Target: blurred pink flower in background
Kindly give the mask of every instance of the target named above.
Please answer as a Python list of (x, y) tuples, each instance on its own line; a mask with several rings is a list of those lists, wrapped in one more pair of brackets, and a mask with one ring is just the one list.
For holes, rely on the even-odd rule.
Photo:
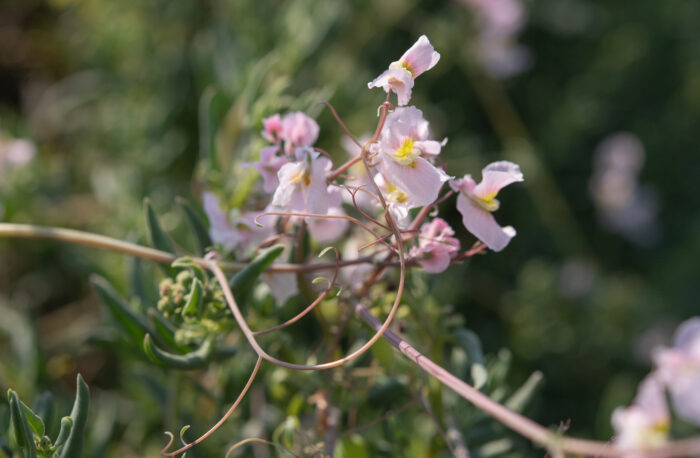
[(462, 179), (454, 180), (450, 183), (453, 189), (459, 193), (457, 200), (457, 207), (463, 217), (463, 223), (470, 232), (494, 251), (500, 251), (507, 246), (510, 241), (517, 233), (512, 226), (501, 227), (496, 221), (492, 213), (498, 209), (500, 204), (496, 197), (501, 188), (515, 182), (522, 182), (524, 178), (517, 164), (506, 161), (500, 161), (489, 164), (482, 171), (482, 181), (477, 185), (470, 175), (465, 175)]
[(279, 144), (282, 139), (282, 123), (281, 118), (279, 114), (275, 114), (267, 118), (264, 118), (262, 122), (263, 122), (264, 130), (260, 133), (264, 138), (272, 143)]
[(294, 153), (294, 148), (301, 147), (311, 147), (317, 140), (319, 132), (319, 127), (315, 120), (311, 118), (303, 112), (292, 112), (284, 116), (281, 120), (281, 137), (285, 144), (285, 152), (290, 155)]
[(213, 242), (220, 245), (225, 249), (234, 250), (239, 257), (247, 257), (253, 254), (257, 246), (272, 234), (272, 224), (262, 227), (255, 224), (255, 218), (262, 212), (245, 212), (236, 217), (230, 219), (228, 214), (222, 211), (218, 197), (206, 191), (203, 195), (203, 206), (210, 224), (209, 235)]
[[(670, 417), (664, 394), (663, 386), (655, 373), (651, 373), (639, 386), (638, 392), (632, 405), (626, 408), (619, 407), (612, 413), (612, 423), (616, 432), (615, 443), (616, 447), (623, 449), (651, 448), (661, 445), (666, 442), (670, 426)], [(641, 453), (630, 453), (622, 456), (629, 458), (643, 458), (648, 455)]]
[(0, 133), (0, 183), (2, 182), (4, 173), (9, 169), (27, 164), (33, 159), (36, 154), (36, 147), (32, 141), (25, 139), (5, 139)]
[(436, 65), (440, 58), (440, 54), (436, 52), (426, 36), (422, 35), (401, 57), (398, 61), (392, 62), (387, 70), (368, 84), (368, 88), (381, 87), (388, 93), (393, 90), (397, 95), (398, 101), (398, 105), (406, 105), (410, 100), (412, 90), (415, 78)]
[(527, 18), (526, 12), (520, 0), (461, 0), (463, 4), (469, 6), (474, 13), (478, 36), (476, 42), (475, 49), (485, 71), (495, 78), (506, 78), (516, 75), (529, 68), (532, 62), (532, 56), (528, 49), (516, 42), (518, 35), (526, 24)]
[(589, 190), (596, 207), (600, 224), (610, 231), (621, 235), (639, 245), (650, 245), (659, 239), (660, 231), (657, 216), (659, 204), (657, 194), (652, 187), (639, 184), (639, 176), (645, 160), (645, 152), (641, 141), (634, 135), (622, 132), (613, 134), (605, 138), (596, 149), (593, 174), (589, 183)]
[(659, 350), (654, 356), (660, 380), (665, 384), (670, 392), (675, 414), (700, 427), (700, 317), (695, 317), (686, 321), (678, 327), (675, 335), (673, 348)]

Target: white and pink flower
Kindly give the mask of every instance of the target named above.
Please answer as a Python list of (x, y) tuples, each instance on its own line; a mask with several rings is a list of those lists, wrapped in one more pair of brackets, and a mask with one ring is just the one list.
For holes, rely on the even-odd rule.
[(238, 256), (243, 257), (249, 256), (261, 242), (270, 236), (272, 232), (270, 227), (261, 227), (255, 224), (255, 219), (261, 212), (244, 212), (230, 221), (229, 216), (222, 210), (218, 198), (210, 192), (205, 192), (202, 197), (204, 210), (210, 223), (209, 234), (212, 241), (226, 249), (235, 251)]
[(328, 196), (326, 180), (326, 175), (332, 166), (331, 160), (321, 157), (319, 153), (308, 147), (296, 149), (295, 153), (296, 161), (285, 164), (281, 167), (278, 173), (279, 185), (275, 191), (272, 201), (272, 206), (285, 209), (294, 212), (306, 212), (318, 214), (326, 214), (328, 210)]
[(622, 449), (629, 449), (631, 453), (623, 455), (627, 458), (645, 458), (647, 454), (632, 451), (657, 447), (665, 443), (667, 439), (670, 426), (670, 417), (664, 394), (663, 385), (654, 372), (640, 384), (637, 395), (632, 405), (627, 408), (618, 407), (612, 414), (612, 423), (616, 431), (615, 446)]
[(258, 162), (250, 163), (244, 163), (241, 165), (245, 168), (253, 167), (259, 171), (263, 179), (263, 190), (267, 193), (271, 193), (279, 186), (279, 182), (277, 174), (283, 165), (289, 162), (287, 157), (278, 155), (280, 148), (278, 145), (271, 145), (263, 148), (260, 152), (260, 159)]
[[(346, 231), (349, 223), (346, 219), (336, 218), (305, 218), (307, 226), (311, 235), (318, 241), (322, 243), (329, 242), (339, 239)], [(327, 213), (330, 216), (344, 216), (345, 214), (341, 206), (343, 199), (341, 189), (328, 187), (328, 201), (329, 207)]]
[(496, 197), (500, 189), (514, 182), (522, 182), (524, 178), (518, 165), (507, 161), (500, 161), (490, 164), (482, 170), (482, 180), (478, 185), (470, 175), (465, 175), (462, 179), (451, 181), (451, 187), (460, 194), (457, 199), (457, 207), (463, 217), (463, 223), (470, 232), (494, 251), (500, 251), (507, 246), (510, 241), (517, 233), (512, 226), (501, 227), (496, 221), (492, 213), (498, 209), (500, 204)]
[(447, 269), (453, 256), (459, 251), (460, 247), (459, 240), (454, 237), (454, 231), (445, 220), (436, 217), (433, 221), (422, 225), (419, 237), (418, 247), (414, 248), (411, 252), (411, 256), (418, 260), (426, 273), (440, 273)]
[(435, 167), (426, 157), (431, 158), (439, 154), (443, 143), (433, 140), (429, 140), (428, 123), (423, 117), (420, 110), (412, 106), (398, 108), (388, 116), (379, 144), (378, 153), (378, 170), (391, 185), (404, 194), (417, 206), (425, 206), (435, 201), (443, 184), (451, 178), (441, 169)]
[(674, 339), (674, 347), (660, 350), (654, 357), (660, 380), (665, 384), (670, 393), (673, 404), (674, 410), (678, 416), (700, 427), (700, 316), (685, 321), (677, 330)]
[(406, 51), (398, 61), (392, 62), (387, 70), (367, 85), (369, 88), (382, 87), (388, 94), (391, 90), (396, 93), (398, 98), (398, 105), (405, 105), (409, 102), (415, 78), (424, 72), (434, 67), (440, 58), (440, 54), (436, 52), (426, 36), (422, 35), (413, 46)]

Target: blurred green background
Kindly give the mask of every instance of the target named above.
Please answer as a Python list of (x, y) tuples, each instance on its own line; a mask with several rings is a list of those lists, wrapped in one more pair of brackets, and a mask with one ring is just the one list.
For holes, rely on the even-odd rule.
[[(487, 355), (509, 348), (513, 359), (507, 378), (516, 387), (537, 369), (546, 379), (527, 415), (549, 426), (570, 420), (570, 433), (606, 440), (611, 436), (610, 415), (614, 407), (628, 403), (649, 366), (652, 348), (668, 342), (677, 323), (696, 313), (700, 291), (700, 195), (697, 191), (700, 135), (700, 2), (537, 0), (524, 2), (524, 26), (511, 39), (529, 52), (529, 65), (508, 78), (493, 77), (478, 53), (479, 16), (468, 1), (415, 1), (207, 0), (193, 1), (5, 0), (0, 3), (0, 137), (32, 139), (38, 150), (29, 164), (0, 167), (0, 220), (77, 228), (134, 241), (145, 240), (141, 201), (150, 196), (165, 228), (179, 238), (186, 226), (173, 201), (178, 194), (195, 203), (203, 189), (222, 189), (235, 207), (257, 175), (241, 171), (236, 162), (252, 160), (260, 149), (261, 118), (286, 109), (306, 109), (321, 125), (320, 145), (342, 162), (341, 130), (319, 101), (330, 101), (357, 136), (373, 130), (383, 93), (365, 86), (423, 33), (443, 56), (437, 66), (417, 79), (411, 102), (423, 110), (437, 138), (450, 138), (442, 153), (450, 174), (479, 176), (481, 168), (494, 160), (507, 159), (520, 163), (526, 182), (503, 191), (497, 220), (515, 227), (519, 234), (501, 254), (490, 253), (426, 279), (431, 302), (449, 305), (481, 339)], [(85, 342), (98, 325), (110, 331), (87, 277), (98, 271), (125, 291), (134, 264), (120, 255), (44, 242), (0, 240), (0, 388), (13, 387), (28, 400), (45, 388), (70, 400), (75, 372), (82, 372), (104, 409), (119, 417), (92, 440), (94, 454), (102, 447), (117, 456), (138, 456), (161, 445), (161, 430), (184, 422), (181, 405), (168, 413), (173, 424), (162, 426), (150, 384), (147, 365), (126, 363), (114, 350)], [(637, 138), (645, 159), (623, 184), (614, 181), (601, 192), (599, 188), (608, 166), (601, 142), (620, 131)], [(441, 207), (466, 247), (473, 242), (451, 201)], [(239, 390), (252, 362), (250, 357), (230, 391)], [(128, 398), (125, 409), (113, 407)]]

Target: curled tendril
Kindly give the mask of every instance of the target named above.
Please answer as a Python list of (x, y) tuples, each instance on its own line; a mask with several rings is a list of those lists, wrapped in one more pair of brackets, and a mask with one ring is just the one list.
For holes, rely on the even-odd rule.
[[(171, 446), (174, 441), (174, 435), (168, 431), (164, 433), (169, 437), (169, 441), (164, 448), (160, 451), (161, 456), (175, 456), (182, 453), (206, 439), (218, 429), (233, 413), (245, 396), (253, 382), (258, 372), (262, 362), (262, 358), (258, 357), (257, 361), (246, 384), (242, 390), (238, 397), (229, 409), (217, 423), (201, 436), (194, 441), (188, 444), (185, 443), (181, 436), (184, 446), (177, 450), (170, 452), (166, 452)], [(186, 428), (181, 429), (181, 435), (185, 432)]]
[(272, 327), (267, 329), (253, 332), (254, 337), (270, 333), (279, 330), (296, 322), (314, 309), (317, 305), (323, 301), (331, 291), (336, 282), (339, 271), (339, 266), (340, 258), (339, 251), (334, 247), (328, 247), (322, 254), (332, 249), (335, 253), (336, 265), (332, 279), (328, 283), (328, 287), (308, 306), (302, 311), (290, 319), (281, 324)]

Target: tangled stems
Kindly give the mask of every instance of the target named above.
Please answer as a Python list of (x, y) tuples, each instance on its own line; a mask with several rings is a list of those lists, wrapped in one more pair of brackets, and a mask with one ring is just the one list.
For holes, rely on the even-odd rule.
[[(412, 361), (453, 391), (506, 426), (525, 437), (550, 449), (568, 453), (576, 453), (586, 455), (613, 457), (631, 453), (635, 451), (615, 449), (611, 443), (562, 436), (503, 406), (467, 384), (450, 373), (419, 352), (409, 343), (385, 328), (381, 334), (377, 333), (373, 338), (379, 335), (404, 354)], [(98, 235), (67, 229), (5, 223), (0, 223), (0, 236), (55, 240), (61, 242), (92, 246), (156, 261), (162, 263), (170, 263), (176, 258), (173, 254)], [(700, 437), (670, 442), (658, 448), (639, 451), (647, 456), (659, 458), (673, 456), (700, 455)], [(206, 438), (227, 419), (240, 402), (252, 383), (253, 375), (234, 405), (227, 413), (205, 436), (186, 446), (190, 448)], [(381, 330), (384, 325), (368, 312), (366, 308), (358, 304), (355, 311), (361, 319), (375, 329)], [(221, 268), (216, 263), (196, 257), (195, 262), (203, 266), (208, 263), (218, 273), (217, 278), (225, 289), (227, 282)], [(341, 263), (315, 264), (308, 265), (306, 271), (328, 269), (336, 266), (351, 265)], [(172, 434), (168, 433), (171, 437), (170, 441), (163, 451), (166, 456), (175, 456), (176, 452), (165, 452), (172, 442)], [(232, 264), (239, 270), (243, 267), (244, 263), (220, 263), (230, 268)], [(354, 264), (371, 262), (372, 257), (350, 261)], [(473, 253), (484, 250), (484, 245), (479, 245), (469, 251)], [(386, 260), (376, 264), (380, 266), (394, 265)], [(303, 370), (311, 370), (319, 367), (303, 366)], [(276, 364), (274, 358), (263, 358)], [(284, 367), (295, 366), (281, 362)], [(342, 359), (347, 361), (351, 354)], [(272, 271), (274, 265), (267, 269)]]
[(222, 425), (233, 413), (242, 400), (252, 384), (258, 372), (262, 362), (262, 358), (258, 357), (257, 361), (247, 382), (243, 389), (233, 404), (220, 420), (205, 433), (193, 442), (188, 444), (181, 448), (172, 452), (167, 452), (174, 440), (173, 434), (169, 432), (165, 432), (169, 437), (169, 441), (164, 448), (160, 452), (162, 456), (175, 456), (182, 453), (206, 439)]

